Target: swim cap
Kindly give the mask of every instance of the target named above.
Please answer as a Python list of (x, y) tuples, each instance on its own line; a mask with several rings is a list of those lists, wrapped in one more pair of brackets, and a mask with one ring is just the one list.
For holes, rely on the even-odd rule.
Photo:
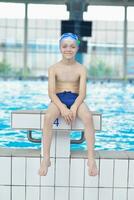
[(76, 41), (76, 42), (79, 47), (80, 43), (80, 40), (79, 40), (77, 35), (72, 33), (65, 33), (63, 34), (62, 34), (59, 41), (61, 42), (62, 40), (68, 38), (68, 37)]

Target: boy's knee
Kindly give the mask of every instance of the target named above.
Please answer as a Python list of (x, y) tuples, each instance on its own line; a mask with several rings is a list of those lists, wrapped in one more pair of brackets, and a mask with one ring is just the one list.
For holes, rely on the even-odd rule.
[(48, 125), (48, 123), (52, 123), (53, 121), (52, 115), (50, 113), (46, 113), (44, 119), (44, 120)]
[(92, 122), (92, 114), (90, 113), (86, 113), (88, 114), (85, 114), (84, 119), (84, 123), (86, 124), (90, 124), (88, 123)]

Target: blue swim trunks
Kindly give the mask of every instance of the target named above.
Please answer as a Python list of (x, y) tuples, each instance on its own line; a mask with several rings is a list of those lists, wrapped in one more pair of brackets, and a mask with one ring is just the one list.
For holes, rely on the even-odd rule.
[(61, 102), (65, 104), (69, 109), (75, 101), (78, 96), (78, 94), (76, 93), (74, 93), (70, 91), (65, 91), (63, 92), (55, 94), (59, 97), (59, 98)]

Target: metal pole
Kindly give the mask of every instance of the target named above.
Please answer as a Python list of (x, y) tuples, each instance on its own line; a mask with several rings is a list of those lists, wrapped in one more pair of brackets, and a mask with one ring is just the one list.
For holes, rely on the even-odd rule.
[(124, 9), (125, 7), (125, 11), (124, 26), (124, 39), (123, 43), (124, 47), (123, 58), (123, 79), (126, 80), (127, 78), (127, 30), (128, 32), (127, 27), (127, 7), (125, 4)]
[[(76, 21), (75, 22), (75, 33), (79, 35), (80, 37), (80, 21), (84, 20), (83, 19), (83, 13), (87, 6), (87, 4), (86, 0), (80, 1), (82, 0), (69, 0), (68, 3), (68, 8), (70, 9), (68, 9), (70, 13), (69, 19), (72, 20)], [(76, 56), (76, 60), (82, 64), (83, 62), (83, 53), (79, 52), (78, 52)]]
[(29, 4), (25, 3), (25, 11), (24, 26), (24, 55), (23, 53), (24, 57), (24, 61), (22, 62), (24, 62), (23, 69), (23, 76), (25, 77), (26, 76), (27, 68), (27, 50), (28, 36), (28, 5)]

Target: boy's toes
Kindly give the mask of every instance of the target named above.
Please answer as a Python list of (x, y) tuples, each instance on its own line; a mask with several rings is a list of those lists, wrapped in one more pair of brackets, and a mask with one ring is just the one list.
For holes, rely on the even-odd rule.
[(38, 174), (41, 176), (46, 176), (48, 171), (48, 167), (52, 164), (51, 163), (50, 161), (43, 160), (41, 163), (40, 170), (39, 168)]
[(91, 161), (87, 163), (88, 167), (88, 172), (89, 176), (94, 176), (98, 175), (98, 170), (96, 164), (96, 162), (95, 161)]

